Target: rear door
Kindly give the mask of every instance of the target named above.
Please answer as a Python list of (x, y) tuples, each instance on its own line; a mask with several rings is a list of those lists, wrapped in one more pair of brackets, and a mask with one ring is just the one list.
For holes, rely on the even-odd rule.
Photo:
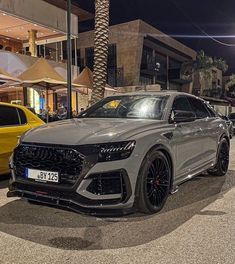
[(16, 146), (19, 138), (23, 133), (29, 129), (30, 129), (30, 127), (27, 123), (27, 119), (23, 111), (14, 106), (10, 106), (0, 105), (0, 173), (4, 173), (8, 171), (8, 166), (9, 158), (11, 154)]
[(202, 151), (201, 161), (202, 165), (207, 163), (215, 159), (216, 157), (217, 149), (218, 145), (219, 129), (220, 120), (215, 114), (214, 115), (212, 110), (208, 109), (206, 102), (205, 102), (199, 98), (189, 96), (188, 100), (189, 100), (198, 120), (198, 124), (200, 125), (202, 131), (201, 136), (201, 143), (203, 148)]
[[(200, 157), (202, 153), (201, 135), (201, 131), (200, 126), (197, 120), (190, 122), (184, 122), (175, 124), (175, 128), (174, 135), (172, 141), (175, 147), (176, 158), (175, 156), (176, 163), (175, 167), (176, 171), (176, 175), (177, 181), (189, 175), (191, 171), (192, 171), (200, 166)], [(191, 106), (186, 96), (177, 96), (174, 101), (172, 108), (172, 115), (176, 110), (185, 111), (192, 111)]]

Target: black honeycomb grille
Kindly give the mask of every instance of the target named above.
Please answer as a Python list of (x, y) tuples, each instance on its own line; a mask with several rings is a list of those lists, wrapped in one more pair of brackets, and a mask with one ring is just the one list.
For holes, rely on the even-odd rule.
[(60, 180), (60, 184), (67, 185), (71, 185), (75, 184), (81, 173), (83, 168), (84, 160), (84, 156), (76, 150), (72, 148), (68, 148), (52, 146), (47, 146), (21, 145), (14, 151), (14, 168), (16, 177), (25, 178), (25, 172), (26, 168), (42, 170), (54, 171), (59, 172)]

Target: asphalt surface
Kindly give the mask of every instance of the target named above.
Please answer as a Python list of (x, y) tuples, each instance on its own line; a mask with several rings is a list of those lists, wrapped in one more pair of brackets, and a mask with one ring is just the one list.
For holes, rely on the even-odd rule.
[(222, 264), (235, 264), (235, 139), (232, 144), (230, 169), (226, 177), (214, 177), (206, 175), (202, 175), (180, 186), (178, 193), (170, 196), (164, 209), (161, 213), (150, 216), (135, 214), (127, 217), (111, 218), (100, 218), (85, 216), (51, 207), (30, 204), (24, 200), (12, 198), (6, 198), (8, 180), (0, 179), (0, 264), (9, 263), (13, 264), (30, 263), (55, 263), (59, 264), (70, 263), (110, 263), (114, 264), (135, 263), (165, 263)]

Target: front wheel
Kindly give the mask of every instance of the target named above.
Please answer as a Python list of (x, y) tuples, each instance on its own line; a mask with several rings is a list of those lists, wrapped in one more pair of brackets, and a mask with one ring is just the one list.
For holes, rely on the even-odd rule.
[(209, 174), (216, 176), (223, 176), (227, 173), (229, 165), (229, 150), (230, 150), (228, 141), (224, 138), (225, 139), (222, 139), (219, 145), (218, 152), (217, 163), (214, 168), (208, 171)]
[(170, 189), (171, 175), (171, 171), (169, 163), (167, 157), (159, 150), (155, 149), (148, 154), (143, 161), (139, 176), (138, 197), (138, 209), (142, 212), (148, 214), (156, 213), (160, 211), (163, 207), (166, 201), (169, 194)]

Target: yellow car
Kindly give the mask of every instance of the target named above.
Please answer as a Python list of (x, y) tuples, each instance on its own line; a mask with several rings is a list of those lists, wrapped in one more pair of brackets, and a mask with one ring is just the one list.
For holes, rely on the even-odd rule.
[(0, 103), (0, 175), (5, 174), (9, 172), (9, 159), (13, 151), (17, 144), (19, 137), (25, 132), (33, 128), (44, 124), (44, 122), (29, 110), (26, 107), (4, 103)]

